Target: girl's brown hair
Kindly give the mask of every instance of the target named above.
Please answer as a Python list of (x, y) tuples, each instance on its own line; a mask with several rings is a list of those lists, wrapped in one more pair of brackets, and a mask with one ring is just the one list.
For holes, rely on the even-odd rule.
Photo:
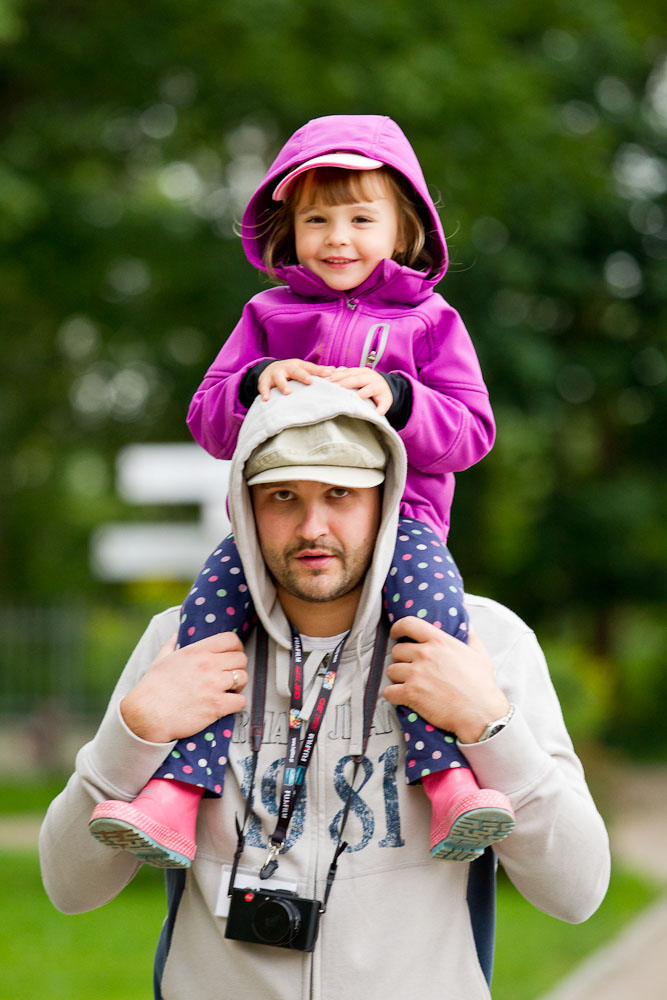
[(396, 171), (386, 166), (374, 170), (362, 171), (331, 167), (322, 167), (311, 170), (297, 177), (287, 198), (270, 213), (259, 235), (265, 241), (262, 257), (265, 270), (276, 281), (276, 268), (298, 263), (296, 259), (293, 222), (296, 206), (316, 188), (317, 198), (327, 205), (351, 204), (384, 196), (389, 190), (396, 200), (399, 220), (398, 242), (404, 249), (393, 254), (393, 259), (400, 264), (427, 272), (434, 268), (436, 262), (426, 245), (427, 209), (423, 209), (423, 218), (415, 201), (412, 186)]

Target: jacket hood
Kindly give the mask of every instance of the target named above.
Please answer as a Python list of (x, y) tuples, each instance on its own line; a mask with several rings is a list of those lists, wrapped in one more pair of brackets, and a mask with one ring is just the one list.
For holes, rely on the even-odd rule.
[(291, 383), (291, 394), (284, 395), (274, 388), (267, 403), (258, 397), (251, 406), (240, 430), (237, 447), (231, 463), (228, 494), (231, 523), (250, 592), (258, 615), (268, 634), (282, 647), (291, 648), (289, 624), (277, 599), (275, 587), (267, 570), (259, 547), (249, 489), (243, 477), (244, 466), (251, 453), (263, 442), (285, 428), (313, 423), (343, 414), (368, 421), (376, 427), (389, 457), (385, 474), (382, 515), (373, 558), (366, 575), (358, 609), (346, 649), (372, 642), (381, 604), (381, 594), (395, 548), (400, 499), (404, 489), (406, 473), (405, 449), (398, 435), (383, 417), (378, 416), (374, 402), (360, 399), (356, 392), (315, 377), (310, 387), (297, 382)]
[(316, 156), (334, 152), (354, 152), (379, 160), (401, 173), (412, 186), (432, 222), (425, 238), (435, 261), (439, 262), (429, 277), (433, 285), (445, 274), (448, 263), (447, 247), (441, 221), (427, 186), (419, 161), (407, 138), (397, 124), (387, 116), (373, 115), (334, 115), (311, 120), (294, 133), (281, 149), (245, 210), (242, 221), (242, 239), (245, 252), (251, 264), (261, 270), (265, 270), (262, 260), (264, 246), (262, 221), (276, 204), (272, 199), (272, 193), (280, 179), (300, 164)]

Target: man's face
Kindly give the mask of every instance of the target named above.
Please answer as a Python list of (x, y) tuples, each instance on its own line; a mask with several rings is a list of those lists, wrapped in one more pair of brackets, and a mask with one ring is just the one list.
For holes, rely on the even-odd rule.
[(380, 519), (381, 495), (379, 487), (353, 489), (306, 481), (253, 485), (251, 492), (260, 547), (267, 566), (275, 581), (284, 607), (284, 596), (309, 604), (340, 601), (361, 590), (364, 575), (371, 560)]

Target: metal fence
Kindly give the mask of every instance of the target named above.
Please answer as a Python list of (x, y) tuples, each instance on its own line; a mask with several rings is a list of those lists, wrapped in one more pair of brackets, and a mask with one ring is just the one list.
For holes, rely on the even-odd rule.
[(62, 711), (74, 714), (81, 713), (88, 709), (84, 673), (85, 612), (83, 608), (68, 606), (34, 607), (6, 606), (0, 608), (0, 715), (9, 716), (34, 715), (49, 706), (56, 706)]

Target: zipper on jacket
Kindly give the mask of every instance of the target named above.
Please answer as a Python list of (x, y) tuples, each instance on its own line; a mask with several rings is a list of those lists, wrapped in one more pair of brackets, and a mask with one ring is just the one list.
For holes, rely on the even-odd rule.
[(355, 317), (352, 315), (360, 304), (358, 299), (350, 298), (345, 298), (341, 295), (336, 307), (336, 318), (330, 329), (327, 356), (321, 360), (321, 364), (333, 364), (332, 358), (336, 357), (336, 365), (356, 366), (356, 362), (349, 355), (349, 327), (356, 325)]
[[(315, 954), (313, 950), (310, 956), (310, 961), (309, 992), (308, 994), (309, 1000), (315, 1000), (315, 986), (314, 982), (315, 972)], [(315, 865), (313, 891), (313, 898), (315, 898), (315, 890), (317, 885), (318, 869), (318, 862), (316, 858)], [(320, 921), (322, 918), (322, 914), (320, 914)], [(320, 926), (320, 935), (322, 930)]]

